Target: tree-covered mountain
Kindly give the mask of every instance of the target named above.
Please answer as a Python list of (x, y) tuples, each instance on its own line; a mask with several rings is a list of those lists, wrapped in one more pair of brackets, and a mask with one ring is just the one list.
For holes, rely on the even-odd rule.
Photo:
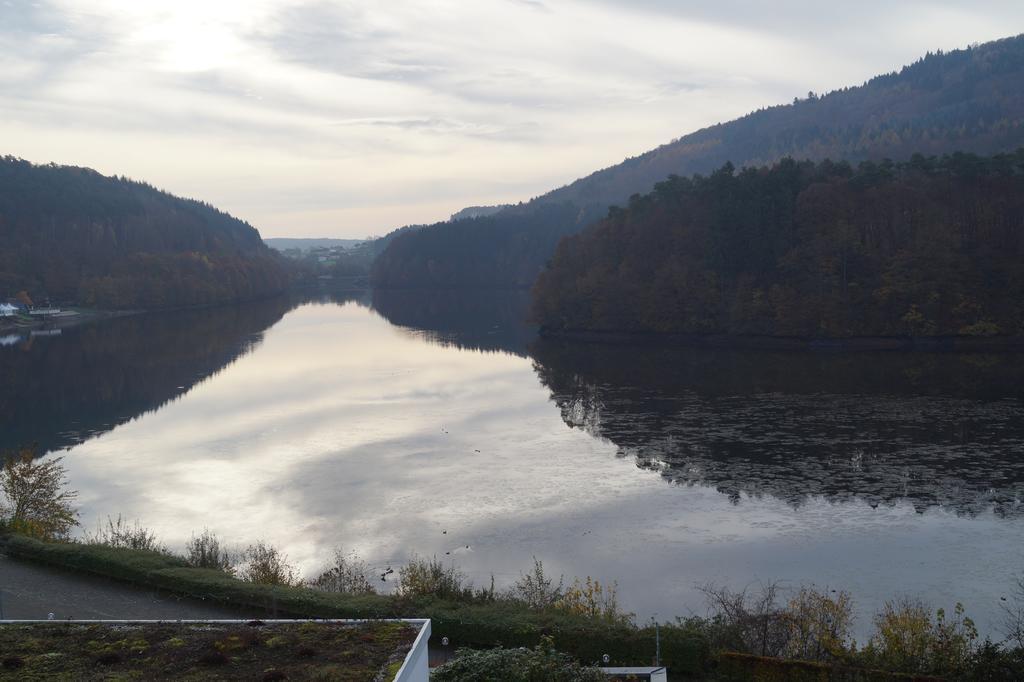
[[(377, 286), (480, 286), (479, 271), (495, 265), (486, 281), (493, 286), (517, 286), (532, 279), (526, 274), (510, 279), (508, 270), (538, 274), (551, 254), (545, 224), (551, 221), (548, 206), (565, 207), (563, 221), (555, 228), (562, 234), (573, 233), (604, 217), (610, 205), (623, 205), (632, 194), (649, 192), (656, 183), (673, 174), (708, 173), (730, 161), (738, 167), (768, 165), (787, 157), (815, 160), (908, 160), (913, 154), (938, 155), (960, 151), (988, 155), (1024, 147), (1024, 35), (961, 50), (931, 54), (897, 72), (879, 76), (861, 85), (760, 110), (736, 120), (705, 128), (612, 167), (604, 169), (528, 202), (466, 226), (488, 232), (484, 237), (467, 241), (465, 231), (443, 222), (421, 231), (414, 240), (395, 240), (374, 274)], [(418, 264), (416, 250), (430, 251), (431, 268)], [(522, 259), (511, 267), (512, 258)]]
[(819, 96), (812, 93), (790, 104), (762, 109), (736, 120), (705, 128), (607, 169), (603, 169), (541, 197), (538, 201), (570, 201), (584, 207), (596, 207), (602, 218), (609, 205), (622, 204), (634, 193), (645, 193), (671, 174), (709, 173), (729, 161), (738, 167), (768, 165), (787, 157), (812, 160), (839, 159), (854, 162), (885, 159), (905, 160), (914, 154), (939, 155), (960, 151), (986, 155), (1013, 150), (1024, 144), (1024, 34), (960, 50), (931, 53), (898, 71), (875, 77), (859, 87), (848, 87)]
[(0, 297), (26, 289), (33, 297), (105, 308), (151, 308), (236, 301), (280, 292), (287, 284), (288, 276), (283, 259), (266, 246), (255, 228), (202, 202), (175, 197), (143, 183), (102, 175), (88, 168), (34, 164), (9, 156), (0, 158)]
[(474, 206), (463, 208), (450, 216), (449, 222), (454, 222), (469, 218), (475, 218), (488, 216), (496, 214), (510, 207), (510, 205), (499, 205), (495, 206)]
[(578, 208), (567, 203), (507, 210), (493, 216), (470, 218), (407, 230), (395, 236), (375, 261), (370, 274), (374, 286), (384, 288), (525, 288), (531, 285), (544, 262), (549, 258), (560, 238), (577, 230)]
[(737, 171), (728, 164), (709, 176), (673, 177), (657, 185), (653, 193), (632, 199), (627, 209), (613, 209), (606, 220), (561, 242), (549, 268), (539, 277), (534, 290), (533, 316), (548, 331), (592, 330), (684, 334), (732, 334), (813, 337), (987, 335), (1024, 335), (1024, 148), (1012, 154), (983, 157), (959, 153), (941, 158), (916, 156), (904, 164), (863, 162), (856, 168), (842, 163), (785, 160), (772, 167)]

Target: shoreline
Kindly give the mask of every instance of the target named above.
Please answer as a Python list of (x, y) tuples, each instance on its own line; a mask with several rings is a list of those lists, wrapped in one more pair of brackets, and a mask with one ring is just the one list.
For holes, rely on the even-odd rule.
[(19, 332), (28, 332), (64, 329), (96, 321), (128, 316), (145, 312), (137, 310), (116, 311), (82, 308), (69, 308), (55, 315), (36, 319), (28, 318), (20, 315), (13, 318), (3, 318), (0, 322), (0, 335), (15, 334)]
[(578, 330), (554, 330), (541, 328), (538, 333), (542, 339), (548, 340), (615, 345), (635, 344), (657, 346), (675, 346), (695, 348), (749, 350), (858, 352), (865, 351), (915, 352), (1024, 352), (1024, 336), (996, 336), (990, 337), (944, 336), (928, 337), (886, 336), (824, 338), (716, 334), (703, 335), (647, 332)]
[(0, 318), (0, 338), (22, 332), (41, 332), (69, 328), (93, 322), (131, 316), (158, 313), (171, 313), (194, 310), (200, 310), (247, 303), (288, 295), (293, 292), (289, 290), (270, 295), (231, 301), (166, 307), (119, 310), (109, 310), (71, 306), (52, 316), (35, 319), (20, 315), (10, 318)]
[[(135, 586), (201, 600), (217, 608), (229, 608), (266, 613), (272, 617), (369, 619), (394, 618), (431, 618), (437, 638), (450, 637), (454, 645), (488, 649), (498, 646), (536, 646), (546, 634), (556, 633), (564, 650), (583, 660), (597, 660), (606, 652), (619, 662), (641, 665), (654, 653), (655, 627), (651, 624), (611, 623), (568, 612), (534, 610), (519, 604), (476, 602), (430, 596), (401, 597), (391, 594), (353, 594), (318, 590), (302, 585), (276, 585), (252, 583), (220, 570), (190, 566), (182, 557), (166, 553), (69, 542), (39, 540), (0, 530), (0, 553), (13, 560), (46, 566), (73, 574), (106, 578)], [(677, 670), (681, 675), (695, 677), (705, 671), (710, 653), (702, 636), (686, 628), (665, 622), (660, 630), (662, 663)]]

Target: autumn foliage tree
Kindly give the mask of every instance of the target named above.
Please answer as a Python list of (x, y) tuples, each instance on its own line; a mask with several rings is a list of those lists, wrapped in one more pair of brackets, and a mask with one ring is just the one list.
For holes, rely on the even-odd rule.
[(61, 457), (42, 459), (36, 459), (33, 451), (25, 449), (9, 457), (0, 471), (0, 518), (8, 530), (44, 539), (59, 539), (66, 538), (71, 529), (79, 524), (73, 504), (78, 492), (66, 489), (67, 482)]

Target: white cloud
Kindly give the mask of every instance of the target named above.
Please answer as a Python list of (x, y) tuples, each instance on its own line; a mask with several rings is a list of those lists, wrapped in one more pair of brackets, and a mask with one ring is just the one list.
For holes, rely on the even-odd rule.
[(138, 2), (115, 0), (27, 2), (0, 2), (0, 151), (42, 162), (72, 163), (144, 179), (176, 193), (203, 198), (254, 223), (264, 234), (361, 236), (407, 223), (440, 219), (465, 205), (523, 200), (693, 130), (802, 93), (850, 85), (913, 60), (929, 49), (948, 49), (1010, 33), (1024, 18), (1024, 7), (1008, 2), (813, 3), (803, 0), (767, 4), (734, 0), (682, 3), (659, 0), (480, 0), (289, 2), (285, 0)]

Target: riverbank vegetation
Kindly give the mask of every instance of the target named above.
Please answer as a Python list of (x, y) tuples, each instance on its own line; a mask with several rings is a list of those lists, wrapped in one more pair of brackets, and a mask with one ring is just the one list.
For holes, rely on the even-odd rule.
[(8, 531), (51, 540), (66, 539), (72, 528), (78, 525), (77, 513), (72, 503), (77, 496), (77, 491), (67, 490), (65, 471), (60, 457), (43, 460), (36, 459), (34, 451), (29, 448), (0, 458), (0, 531)]
[(671, 177), (646, 196), (632, 196), (627, 209), (613, 208), (605, 220), (580, 234), (564, 239), (534, 288), (533, 317), (549, 332), (593, 331), (703, 336), (718, 334), (808, 338), (977, 336), (1024, 336), (1024, 149), (988, 158), (964, 154), (927, 158), (918, 155), (906, 163), (870, 162), (859, 164), (784, 160), (773, 166), (738, 170), (729, 163), (708, 176)]
[[(683, 679), (752, 679), (753, 670), (772, 669), (787, 679), (799, 679), (794, 671), (858, 670), (850, 679), (912, 679), (904, 676), (925, 676), (953, 680), (1018, 680), (1024, 673), (1024, 651), (1012, 637), (1001, 643), (982, 640), (960, 604), (947, 613), (911, 599), (893, 599), (875, 616), (870, 637), (862, 646), (852, 640), (852, 603), (848, 594), (805, 586), (788, 594), (775, 583), (741, 591), (707, 585), (708, 613), (658, 625), (640, 624), (619, 611), (615, 619), (591, 611), (566, 608), (553, 591), (531, 603), (521, 596), (530, 593), (533, 574), (521, 577), (509, 590), (474, 590), (462, 579), (447, 585), (445, 598), (431, 592), (439, 585), (420, 582), (418, 589), (381, 595), (367, 590), (368, 576), (351, 591), (324, 590), (320, 575), (295, 585), (253, 582), (225, 570), (196, 568), (188, 560), (165, 551), (136, 550), (72, 542), (45, 542), (10, 533), (0, 538), (0, 547), (8, 556), (113, 578), (279, 617), (364, 618), (431, 617), (436, 638), (446, 637), (453, 648), (535, 647), (548, 635), (562, 652), (587, 665), (599, 661), (606, 653), (613, 665), (649, 665), (654, 660), (656, 635), (660, 639), (661, 663)], [(428, 559), (429, 571), (458, 572), (453, 567)], [(541, 562), (533, 569), (547, 582)]]
[[(863, 646), (853, 640), (853, 603), (847, 592), (804, 586), (787, 594), (774, 582), (738, 592), (724, 586), (706, 585), (707, 615), (675, 619), (672, 623), (640, 625), (617, 605), (616, 584), (605, 585), (589, 577), (570, 582), (548, 575), (539, 559), (508, 588), (475, 588), (454, 564), (416, 556), (398, 570), (396, 590), (379, 595), (368, 566), (354, 553), (337, 550), (332, 561), (314, 576), (304, 579), (278, 548), (260, 541), (234, 553), (208, 528), (191, 537), (182, 556), (173, 552), (142, 524), (109, 518), (105, 526), (77, 541), (68, 536), (77, 523), (60, 458), (39, 461), (23, 454), (6, 460), (0, 479), (0, 547), (8, 556), (117, 579), (278, 616), (373, 619), (403, 617), (431, 617), (435, 634), (457, 648), (550, 647), (549, 637), (566, 653), (585, 664), (608, 658), (614, 664), (648, 664), (654, 659), (658, 640), (662, 662), (678, 676), (706, 677), (721, 673), (721, 679), (750, 679), (756, 670), (780, 670), (792, 680), (807, 672), (838, 668), (860, 671), (847, 679), (902, 679), (896, 673), (962, 680), (1015, 680), (1024, 675), (1024, 581), (1007, 614), (1004, 642), (981, 641), (977, 630), (959, 603), (948, 613), (906, 597), (887, 602), (874, 619), (872, 634)], [(492, 654), (495, 665), (516, 654)], [(385, 583), (391, 570), (379, 576)]]

